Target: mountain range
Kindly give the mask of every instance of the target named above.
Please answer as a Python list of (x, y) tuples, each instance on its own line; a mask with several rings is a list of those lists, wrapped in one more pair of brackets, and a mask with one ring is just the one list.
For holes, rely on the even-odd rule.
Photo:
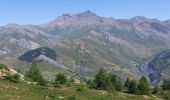
[[(81, 13), (75, 14), (65, 14), (60, 16), (56, 19), (43, 24), (37, 25), (20, 25), (13, 23), (5, 25), (0, 27), (0, 58), (1, 62), (8, 63), (12, 67), (19, 69), (24, 69), (27, 64), (19, 59), (17, 58), (22, 58), (24, 54), (32, 50), (43, 47), (49, 48), (56, 52), (56, 58), (51, 59), (58, 63), (71, 69), (75, 69), (77, 73), (81, 74), (83, 76), (89, 76), (93, 75), (98, 69), (102, 67), (124, 79), (128, 76), (129, 77), (137, 79), (142, 75), (147, 76), (149, 80), (153, 82), (156, 81), (150, 78), (151, 74), (163, 66), (159, 65), (157, 69), (152, 69), (155, 71), (149, 71), (152, 62), (153, 66), (153, 60), (157, 54), (166, 50), (170, 49), (170, 20), (161, 21), (156, 19), (151, 19), (140, 16), (136, 16), (132, 18), (128, 19), (118, 19), (101, 17), (90, 11), (86, 11)], [(56, 72), (56, 66), (48, 64), (42, 64), (47, 66), (41, 68), (48, 70), (44, 73), (47, 75)], [(168, 78), (169, 72), (167, 71), (168, 67), (164, 67), (160, 71), (159, 75), (161, 79)], [(34, 59), (28, 59), (31, 61)], [(18, 65), (23, 65), (19, 67)], [(168, 60), (168, 57), (165, 59)], [(50, 68), (50, 70), (46, 69)], [(40, 53), (39, 49), (38, 51)]]

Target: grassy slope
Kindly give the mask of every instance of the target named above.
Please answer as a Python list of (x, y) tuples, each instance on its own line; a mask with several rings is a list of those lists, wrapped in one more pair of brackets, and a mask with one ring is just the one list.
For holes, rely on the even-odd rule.
[[(116, 92), (112, 94), (107, 93), (106, 91), (96, 90), (92, 90), (86, 89), (85, 91), (81, 92), (76, 91), (76, 86), (75, 85), (71, 87), (53, 88), (52, 87), (48, 89), (47, 88), (37, 87), (39, 86), (30, 85), (22, 83), (18, 84), (11, 83), (5, 80), (0, 79), (0, 100), (57, 100), (59, 96), (64, 97), (62, 100), (67, 100), (68, 98), (69, 97), (75, 95), (76, 99), (77, 100), (155, 100), (155, 98), (153, 97), (143, 96), (133, 95), (122, 93), (118, 93)], [(44, 96), (50, 94), (56, 97), (54, 98), (56, 99), (45, 99)]]

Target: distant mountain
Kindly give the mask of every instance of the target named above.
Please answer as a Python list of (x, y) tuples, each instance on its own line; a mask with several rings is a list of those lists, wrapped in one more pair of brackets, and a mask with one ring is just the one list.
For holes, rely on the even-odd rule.
[(41, 47), (45, 47), (52, 48), (57, 54), (57, 62), (66, 66), (73, 67), (78, 66), (82, 66), (89, 69), (93, 70), (97, 70), (99, 67), (103, 67), (115, 73), (124, 78), (128, 76), (135, 78), (140, 78), (140, 71), (138, 70), (141, 65), (151, 57), (162, 51), (170, 48), (170, 20), (160, 21), (156, 19), (149, 19), (141, 16), (137, 16), (130, 19), (121, 19), (107, 18), (101, 17), (90, 11), (87, 11), (82, 13), (76, 14), (65, 14), (52, 21), (43, 24), (37, 25), (25, 25), (9, 24), (5, 26), (0, 26), (0, 59), (5, 60), (15, 61), (19, 57), (30, 50), (33, 50)]

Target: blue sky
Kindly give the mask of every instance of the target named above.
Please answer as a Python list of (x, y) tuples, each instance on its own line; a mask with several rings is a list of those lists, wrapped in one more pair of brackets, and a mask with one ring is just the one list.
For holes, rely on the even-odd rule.
[(138, 15), (147, 17), (152, 18), (156, 18), (162, 20), (170, 19), (170, 0), (0, 0), (0, 25), (4, 25), (9, 23), (28, 24), (40, 24), (57, 18), (57, 17), (67, 13), (73, 14), (82, 12), (88, 10), (90, 10), (100, 16), (106, 17), (123, 18), (130, 18)]

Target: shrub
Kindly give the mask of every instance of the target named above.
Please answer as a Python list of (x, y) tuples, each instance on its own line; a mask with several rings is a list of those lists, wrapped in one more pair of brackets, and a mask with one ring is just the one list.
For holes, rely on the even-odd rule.
[(76, 96), (74, 95), (67, 98), (69, 99), (66, 100), (76, 100)]
[(168, 80), (164, 80), (163, 84), (162, 85), (162, 89), (165, 90), (170, 90), (170, 79)]
[(87, 84), (89, 88), (94, 88), (95, 84), (93, 80), (89, 79), (87, 83)]
[(157, 94), (160, 93), (160, 87), (158, 86), (154, 86), (154, 88), (152, 92), (153, 94)]
[(65, 84), (67, 82), (67, 78), (63, 73), (59, 73), (58, 75), (57, 73), (54, 84)]
[(5, 78), (10, 81), (14, 83), (19, 83), (20, 81), (20, 75), (19, 74), (15, 74), (13, 75), (7, 75)]

